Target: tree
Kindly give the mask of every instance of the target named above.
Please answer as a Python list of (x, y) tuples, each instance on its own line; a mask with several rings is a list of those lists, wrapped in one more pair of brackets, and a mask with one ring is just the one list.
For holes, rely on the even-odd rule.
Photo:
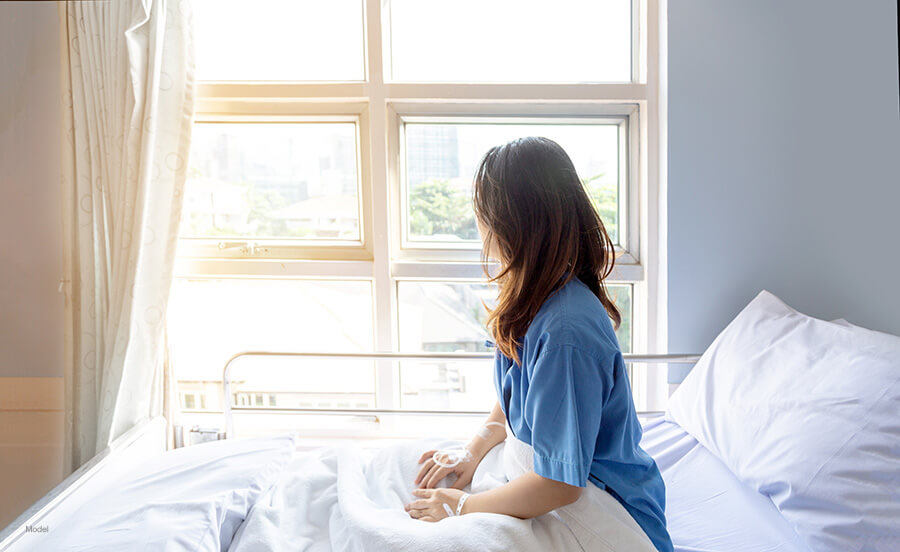
[(257, 189), (255, 183), (241, 183), (246, 187), (245, 200), (250, 209), (248, 214), (247, 221), (254, 229), (254, 234), (258, 236), (282, 236), (288, 234), (288, 230), (285, 221), (276, 219), (271, 216), (275, 211), (286, 206), (287, 202), (279, 192), (274, 190)]
[(471, 197), (455, 188), (447, 180), (431, 179), (413, 188), (409, 194), (410, 210), (410, 232), (416, 236), (453, 235), (466, 240), (475, 239), (479, 237), (471, 204)]
[(582, 183), (586, 187), (589, 196), (598, 212), (603, 223), (613, 242), (618, 242), (618, 196), (616, 187), (596, 185), (591, 186), (591, 183), (600, 179), (604, 176), (603, 172), (590, 177), (582, 179)]

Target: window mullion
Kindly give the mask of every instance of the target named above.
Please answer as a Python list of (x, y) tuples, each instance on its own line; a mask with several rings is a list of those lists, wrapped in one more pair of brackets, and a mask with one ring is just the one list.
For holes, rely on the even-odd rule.
[[(647, 276), (642, 285), (644, 306), (642, 313), (645, 317), (641, 328), (645, 333), (644, 346), (647, 351), (668, 351), (667, 310), (666, 306), (665, 229), (660, 223), (665, 220), (666, 155), (665, 122), (665, 39), (666, 3), (653, 0), (644, 0), (645, 16), (641, 19), (647, 27), (646, 40), (646, 68), (649, 93), (647, 102), (648, 124), (643, 130), (647, 146), (647, 187), (646, 200), (641, 202), (646, 212), (643, 231), (646, 235), (643, 257), (647, 266)], [(648, 375), (648, 408), (653, 409), (664, 409), (668, 395), (667, 366), (656, 366)]]
[[(375, 336), (376, 346), (379, 351), (391, 351), (396, 345), (396, 294), (391, 278), (390, 253), (390, 205), (387, 162), (387, 110), (384, 86), (384, 77), (382, 51), (382, 29), (381, 2), (377, 0), (366, 0), (367, 62), (367, 72), (369, 96), (369, 141), (371, 148), (370, 184), (372, 188), (372, 223), (373, 235), (367, 238), (373, 249), (373, 265), (375, 312)], [(392, 361), (376, 361), (376, 398), (379, 408), (397, 408), (395, 375)]]

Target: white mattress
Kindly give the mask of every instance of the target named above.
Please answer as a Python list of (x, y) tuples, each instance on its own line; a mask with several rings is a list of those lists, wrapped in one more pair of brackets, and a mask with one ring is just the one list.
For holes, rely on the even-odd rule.
[(722, 462), (676, 424), (659, 417), (645, 423), (642, 447), (655, 458), (666, 484), (666, 510), (667, 524), (677, 552), (810, 552), (769, 499), (741, 483)]

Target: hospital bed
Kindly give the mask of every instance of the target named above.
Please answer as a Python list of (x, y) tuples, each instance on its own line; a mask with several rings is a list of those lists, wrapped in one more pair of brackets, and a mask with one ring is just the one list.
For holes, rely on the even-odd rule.
[[(126, 471), (127, 466), (144, 463), (164, 453), (166, 445), (166, 419), (159, 417), (139, 424), (117, 439), (106, 449), (82, 466), (20, 516), (0, 534), (0, 552), (41, 549), (42, 542), (52, 530), (65, 525), (65, 520), (74, 513), (91, 508), (91, 501), (103, 496), (102, 489)], [(352, 359), (366, 361), (482, 362), (488, 370), (494, 353), (404, 353), (400, 352), (344, 353), (248, 351), (236, 354), (227, 361), (223, 369), (223, 396), (225, 436), (236, 438), (234, 415), (282, 416), (286, 415), (367, 417), (376, 421), (392, 417), (462, 417), (481, 420), (489, 411), (460, 411), (409, 409), (340, 409), (273, 407), (234, 404), (233, 385), (233, 367), (241, 360), (264, 357), (290, 357), (306, 360)], [(629, 365), (640, 363), (664, 364), (669, 363), (695, 363), (699, 355), (648, 355), (626, 354), (625, 359)], [(312, 448), (303, 438), (293, 441), (293, 448), (299, 450)], [(659, 417), (663, 412), (639, 412), (642, 418)], [(383, 445), (376, 440), (365, 440), (369, 447)], [(209, 446), (205, 444), (192, 447), (198, 449)], [(309, 440), (318, 445), (322, 440)], [(386, 439), (388, 443), (398, 439)]]
[[(478, 535), (479, 525), (472, 518), (489, 513), (453, 518), (437, 524), (412, 523), (402, 510), (402, 498), (415, 470), (414, 460), (425, 446), (441, 446), (444, 442), (397, 442), (386, 448), (322, 448), (311, 450), (295, 437), (236, 438), (235, 415), (367, 416), (376, 419), (409, 416), (484, 416), (486, 412), (445, 412), (434, 410), (275, 408), (232, 404), (232, 367), (237, 360), (251, 357), (292, 356), (308, 360), (341, 358), (394, 362), (403, 360), (488, 362), (492, 353), (283, 353), (258, 351), (237, 354), (224, 366), (223, 389), (227, 440), (164, 452), (164, 420), (156, 419), (137, 425), (51, 491), (0, 534), (0, 551), (49, 550), (157, 549), (153, 542), (165, 544), (166, 549), (235, 551), (279, 548), (278, 543), (307, 543), (301, 550), (400, 550), (431, 532), (435, 550), (459, 550), (458, 534)], [(655, 458), (667, 486), (667, 523), (678, 552), (806, 552), (829, 549), (810, 546), (817, 539), (802, 538), (802, 529), (777, 492), (749, 481), (743, 468), (730, 462), (727, 446), (710, 442), (704, 428), (687, 430), (661, 412), (642, 412), (643, 448)], [(490, 519), (493, 535), (535, 543), (535, 549), (579, 550), (545, 517), (525, 521), (496, 515)], [(702, 358), (696, 355), (624, 355), (629, 364), (699, 363), (685, 383), (696, 387), (728, 344), (721, 335)], [(484, 459), (472, 487), (496, 484), (502, 474), (501, 444)], [(900, 541), (888, 528), (853, 549), (878, 551), (899, 550)], [(900, 422), (887, 416), (884, 447), (875, 451), (887, 459), (900, 452), (895, 439)], [(900, 381), (900, 357), (891, 352), (881, 373), (888, 388)], [(733, 388), (710, 393), (726, 402), (736, 400)], [(709, 408), (710, 396), (675, 408)], [(334, 530), (336, 510), (353, 526)], [(881, 510), (896, 508), (889, 488)], [(824, 330), (837, 336), (843, 325), (829, 322)], [(802, 362), (818, 363), (824, 353), (799, 357)], [(781, 343), (780, 334), (796, 335), (799, 330), (781, 329), (772, 341)], [(859, 343), (864, 335), (848, 333), (848, 343)], [(190, 491), (194, 478), (204, 480), (197, 492)], [(789, 456), (778, 444), (761, 446)], [(726, 379), (719, 372), (714, 383), (719, 387)], [(176, 487), (192, 494), (180, 500)], [(738, 433), (741, 427), (713, 428)], [(329, 501), (325, 515), (315, 509)], [(150, 504), (129, 513), (132, 504)], [(761, 331), (758, 323), (752, 324), (756, 336)], [(798, 434), (794, 437), (807, 442), (808, 435)], [(893, 351), (900, 341), (889, 341)], [(886, 387), (876, 379), (871, 385)], [(148, 497), (139, 493), (163, 493)], [(779, 364), (760, 354), (770, 364)]]

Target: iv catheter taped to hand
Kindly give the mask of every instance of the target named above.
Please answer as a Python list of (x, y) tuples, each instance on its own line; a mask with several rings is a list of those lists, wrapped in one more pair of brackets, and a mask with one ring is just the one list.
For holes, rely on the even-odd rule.
[[(432, 457), (433, 461), (438, 465), (445, 468), (452, 468), (457, 466), (461, 463), (471, 461), (473, 457), (470, 451), (465, 448), (459, 448), (455, 449), (447, 449), (436, 451)], [(485, 440), (487, 440), (493, 432), (489, 426), (496, 426), (505, 427), (505, 424), (497, 422), (486, 422), (479, 430), (476, 435)]]
[(465, 448), (460, 448), (456, 449), (446, 449), (437, 451), (433, 454), (432, 458), (436, 465), (446, 468), (451, 468), (455, 467), (461, 463), (471, 461), (473, 457), (470, 451)]

